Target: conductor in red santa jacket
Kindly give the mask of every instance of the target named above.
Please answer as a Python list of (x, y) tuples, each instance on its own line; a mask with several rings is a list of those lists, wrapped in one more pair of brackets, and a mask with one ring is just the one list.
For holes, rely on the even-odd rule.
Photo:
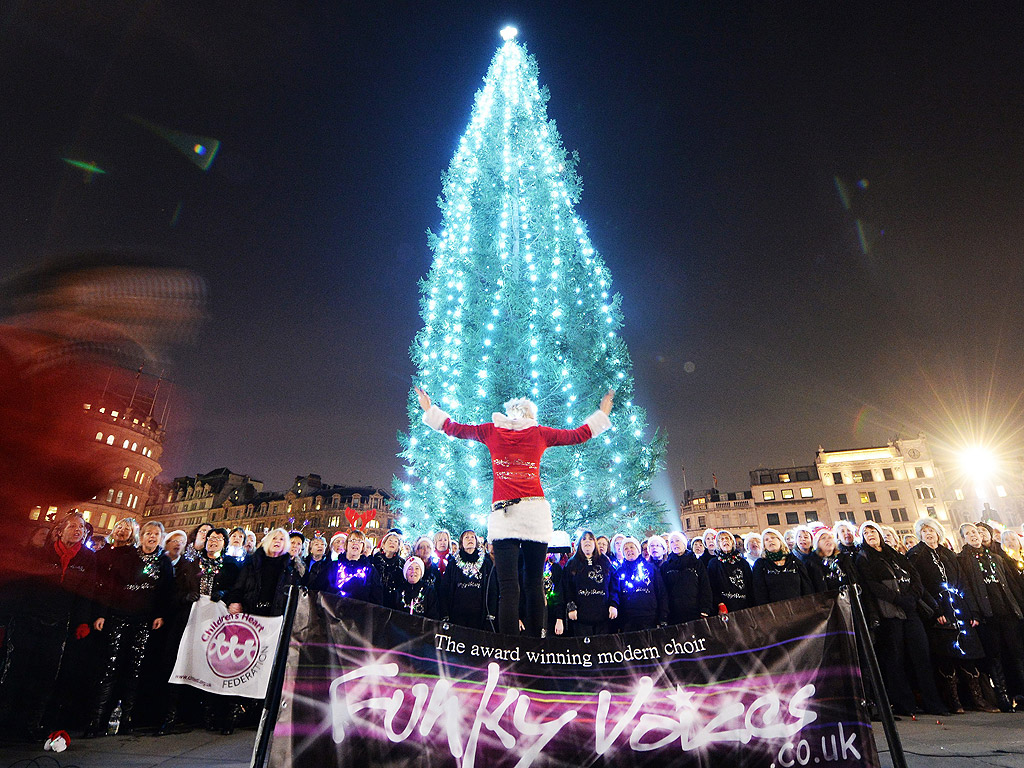
[(505, 414), (493, 413), (493, 423), (470, 425), (457, 423), (435, 405), (425, 391), (417, 387), (419, 402), (424, 411), (423, 423), (451, 437), (475, 440), (487, 446), (491, 454), (493, 473), (493, 501), (488, 523), (488, 539), (493, 542), (494, 561), (499, 583), (499, 631), (504, 634), (518, 634), (520, 599), (519, 566), (521, 555), (524, 566), (525, 622), (527, 634), (539, 637), (545, 624), (545, 601), (543, 589), (543, 566), (549, 540), (553, 532), (551, 510), (540, 483), (540, 463), (543, 452), (549, 447), (580, 444), (609, 430), (614, 391), (609, 389), (597, 409), (579, 428), (571, 430), (545, 427), (538, 424), (536, 404), (524, 397), (505, 402)]

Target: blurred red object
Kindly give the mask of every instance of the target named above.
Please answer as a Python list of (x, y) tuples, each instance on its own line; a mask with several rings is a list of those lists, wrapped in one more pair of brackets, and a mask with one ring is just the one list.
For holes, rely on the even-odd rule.
[(728, 609), (725, 603), (720, 603), (718, 606), (718, 612), (721, 616), (721, 614), (726, 614), (728, 613)]

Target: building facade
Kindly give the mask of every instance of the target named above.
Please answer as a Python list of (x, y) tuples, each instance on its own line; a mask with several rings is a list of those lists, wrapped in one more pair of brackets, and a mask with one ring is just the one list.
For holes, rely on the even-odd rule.
[(353, 526), (346, 517), (347, 508), (363, 514), (373, 513), (362, 528), (375, 545), (395, 523), (397, 515), (391, 511), (392, 496), (387, 491), (370, 486), (327, 485), (315, 474), (297, 477), (291, 488), (282, 492), (263, 491), (263, 483), (222, 468), (193, 477), (181, 477), (162, 487), (145, 509), (145, 520), (159, 520), (168, 529), (189, 529), (206, 522), (225, 528), (242, 527), (261, 534), (277, 527), (301, 531), (308, 537), (319, 533), (329, 535), (336, 531), (345, 531)]
[(164, 428), (152, 415), (155, 395), (146, 399), (136, 392), (130, 397), (121, 397), (107, 392), (96, 402), (82, 404), (94, 433), (89, 434), (111, 457), (118, 469), (109, 479), (109, 485), (92, 499), (60, 507), (56, 505), (40, 505), (29, 510), (29, 520), (51, 523), (67, 511), (80, 511), (97, 534), (108, 534), (119, 519), (140, 516), (143, 512), (154, 480), (161, 472), (160, 458), (164, 439)]
[(823, 484), (814, 465), (774, 468), (760, 468), (750, 472), (751, 491), (760, 531), (767, 527), (783, 529), (818, 522), (831, 526), (837, 520), (830, 511), (827, 503)]
[(738, 534), (760, 530), (751, 491), (722, 492), (715, 488), (700, 491), (686, 491), (680, 509), (680, 517), (684, 534), (689, 538), (702, 535), (707, 528), (726, 529)]

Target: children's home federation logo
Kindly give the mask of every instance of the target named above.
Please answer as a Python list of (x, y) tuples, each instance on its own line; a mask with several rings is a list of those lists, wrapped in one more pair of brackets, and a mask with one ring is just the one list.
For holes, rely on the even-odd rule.
[(260, 640), (256, 631), (246, 623), (238, 622), (226, 622), (214, 631), (207, 644), (206, 657), (211, 670), (221, 678), (233, 678), (243, 674), (253, 666), (259, 656)]

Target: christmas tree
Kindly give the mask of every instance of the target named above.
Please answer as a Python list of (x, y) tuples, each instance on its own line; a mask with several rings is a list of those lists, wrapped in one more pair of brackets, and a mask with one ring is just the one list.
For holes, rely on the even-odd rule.
[[(488, 423), (507, 399), (527, 396), (537, 404), (540, 424), (573, 429), (582, 423), (610, 387), (617, 391), (611, 431), (582, 445), (549, 449), (542, 459), (541, 476), (556, 528), (572, 533), (584, 526), (605, 534), (660, 529), (664, 507), (646, 498), (652, 478), (661, 469), (665, 440), (656, 434), (648, 437), (645, 412), (634, 403), (630, 357), (619, 332), (622, 325), (621, 297), (612, 293), (612, 277), (588, 237), (586, 224), (575, 212), (581, 189), (575, 158), (568, 156), (546, 111), (547, 89), (539, 87), (537, 64), (508, 28), (476, 96), (468, 127), (443, 179), (441, 232), (427, 232), (434, 263), (420, 286), (422, 327), (409, 351), (418, 371), (414, 379), (455, 422)], [(457, 534), (468, 527), (483, 532), (492, 499), (491, 463), (487, 449), (476, 442), (450, 439), (422, 424), (416, 396), (409, 395), (410, 431), (399, 435), (406, 473), (393, 484), (407, 528), (420, 534), (442, 528)]]

